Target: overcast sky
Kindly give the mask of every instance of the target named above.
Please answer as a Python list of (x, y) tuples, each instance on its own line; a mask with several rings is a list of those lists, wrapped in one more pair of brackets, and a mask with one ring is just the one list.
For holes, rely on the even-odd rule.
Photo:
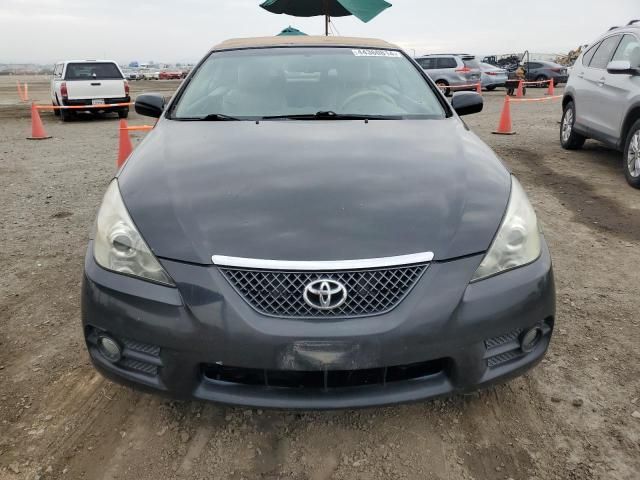
[[(73, 58), (111, 58), (123, 63), (131, 61), (195, 62), (214, 44), (231, 37), (274, 35), (290, 24), (310, 34), (323, 34), (324, 23), (321, 17), (303, 19), (269, 13), (258, 7), (260, 0), (0, 0), (0, 63), (19, 63), (28, 62), (51, 63), (57, 60)], [(590, 42), (613, 25), (625, 24), (633, 18), (640, 18), (640, 0), (390, 0), (393, 6), (366, 25), (353, 17), (334, 18), (334, 26), (341, 35), (377, 37), (400, 44), (411, 54), (451, 51), (463, 51), (478, 54), (521, 52), (526, 49), (538, 53), (565, 53), (581, 44)]]

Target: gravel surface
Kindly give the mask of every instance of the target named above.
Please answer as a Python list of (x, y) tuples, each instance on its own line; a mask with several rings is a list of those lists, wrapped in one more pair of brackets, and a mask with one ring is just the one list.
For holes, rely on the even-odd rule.
[[(493, 136), (503, 98), (501, 91), (485, 94), (485, 112), (468, 118), (468, 125), (494, 149), (521, 181), (536, 208), (553, 255), (558, 293), (556, 331), (547, 359), (530, 373), (509, 383), (469, 395), (388, 408), (324, 413), (298, 413), (238, 409), (197, 402), (179, 402), (130, 390), (107, 381), (93, 370), (84, 347), (79, 316), (80, 281), (87, 239), (100, 199), (116, 167), (118, 124), (115, 116), (62, 123), (49, 112), (41, 114), (51, 140), (29, 141), (28, 106), (18, 104), (14, 78), (0, 77), (0, 395), (0, 479), (277, 479), (525, 479), (529, 480), (638, 479), (640, 474), (640, 192), (628, 187), (623, 177), (620, 154), (589, 141), (581, 152), (563, 152), (558, 143), (559, 101), (512, 105), (516, 136)], [(177, 82), (140, 82), (132, 82), (133, 95), (142, 91), (173, 91)], [(31, 97), (46, 101), (48, 85), (44, 78), (28, 78)], [(151, 124), (151, 120), (131, 114), (130, 124)], [(542, 96), (543, 90), (531, 89), (527, 96)]]

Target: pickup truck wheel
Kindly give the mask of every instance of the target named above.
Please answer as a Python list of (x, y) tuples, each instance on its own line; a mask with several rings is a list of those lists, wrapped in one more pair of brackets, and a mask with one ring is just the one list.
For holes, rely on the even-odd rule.
[(67, 122), (71, 120), (75, 117), (75, 113), (70, 110), (66, 109), (61, 109), (60, 111), (59, 109), (60, 115), (60, 117), (63, 122)]
[(119, 110), (118, 112), (118, 116), (120, 119), (124, 119), (128, 118), (129, 109), (127, 108), (128, 109)]
[[(60, 116), (60, 111), (59, 109), (55, 109), (53, 110), (54, 116)], [(57, 105), (52, 103), (52, 104), (55, 108)]]
[(624, 168), (626, 180), (632, 187), (640, 189), (640, 120), (637, 120), (632, 126), (627, 136), (624, 153)]
[(575, 119), (575, 107), (572, 101), (565, 106), (561, 122), (560, 135), (560, 141), (562, 148), (569, 150), (579, 149), (584, 145), (586, 138), (574, 131)]

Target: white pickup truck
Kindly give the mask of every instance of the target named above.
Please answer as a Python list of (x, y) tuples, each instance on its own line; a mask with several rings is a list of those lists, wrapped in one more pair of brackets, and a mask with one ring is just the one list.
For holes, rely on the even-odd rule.
[[(76, 60), (72, 61), (64, 61), (56, 63), (51, 84), (51, 101), (54, 106), (68, 106), (118, 104), (130, 102), (129, 85), (117, 63), (109, 60)], [(120, 118), (128, 118), (129, 106), (118, 106), (116, 107), (88, 108), (86, 110), (94, 113), (105, 112), (117, 112)], [(82, 109), (59, 109), (53, 111), (65, 121), (71, 118)]]

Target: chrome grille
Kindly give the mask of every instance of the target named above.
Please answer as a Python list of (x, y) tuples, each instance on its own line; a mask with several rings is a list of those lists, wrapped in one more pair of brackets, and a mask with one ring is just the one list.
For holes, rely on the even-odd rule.
[[(350, 317), (367, 316), (385, 313), (396, 307), (410, 291), (427, 268), (429, 264), (416, 264), (404, 266), (350, 271), (296, 271), (262, 270), (227, 267), (219, 267), (224, 276), (249, 305), (262, 314), (272, 316), (293, 318)], [(332, 310), (318, 310), (308, 305), (303, 298), (304, 289), (311, 282), (319, 279), (330, 279), (342, 283), (346, 288), (348, 297), (345, 303)]]

